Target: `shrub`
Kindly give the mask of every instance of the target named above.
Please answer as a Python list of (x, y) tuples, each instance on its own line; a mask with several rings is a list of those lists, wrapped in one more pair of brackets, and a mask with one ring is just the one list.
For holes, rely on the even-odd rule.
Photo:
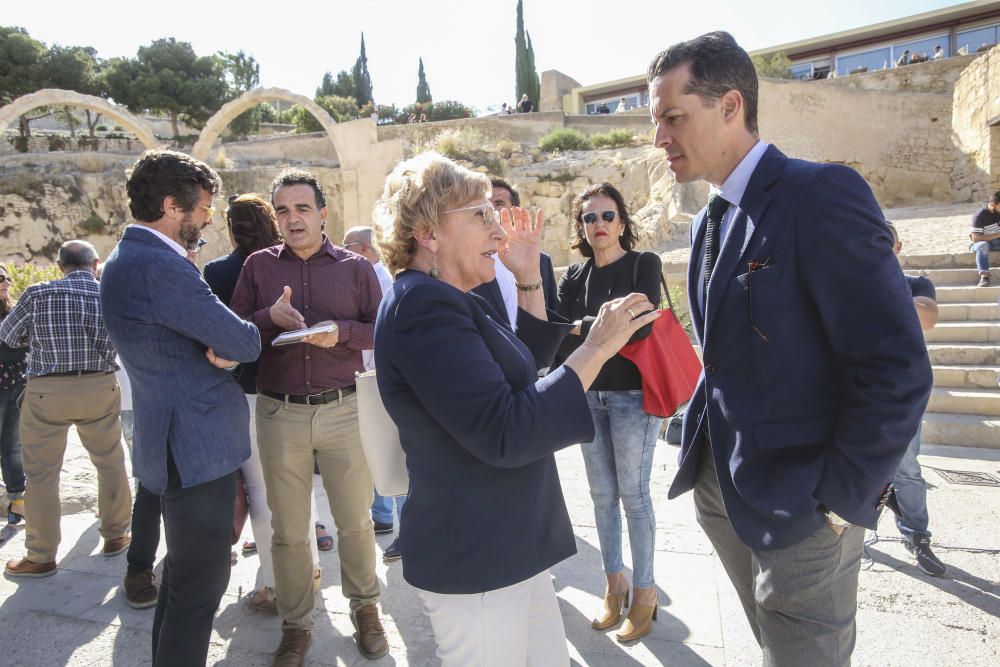
[(543, 151), (550, 152), (557, 152), (573, 150), (589, 150), (591, 147), (590, 142), (586, 136), (581, 132), (577, 130), (568, 128), (560, 128), (551, 131), (540, 139), (539, 146)]
[(11, 263), (5, 265), (13, 282), (10, 289), (10, 296), (12, 300), (16, 300), (26, 287), (40, 282), (53, 280), (61, 277), (61, 272), (56, 265), (40, 266), (30, 262), (19, 266)]
[(108, 127), (104, 124), (100, 124), (95, 127), (96, 132), (97, 131), (105, 132), (108, 131)]
[(538, 175), (537, 179), (541, 182), (553, 182), (563, 184), (569, 183), (576, 179), (579, 175), (573, 172), (548, 172)]
[(605, 148), (629, 146), (633, 143), (634, 136), (631, 131), (623, 129), (617, 129), (605, 133), (601, 133), (590, 136), (591, 145), (595, 148)]
[(47, 137), (48, 151), (64, 151), (67, 147), (67, 141), (62, 137), (58, 135), (51, 135)]
[(495, 146), (496, 151), (504, 158), (509, 158), (515, 152), (520, 152), (521, 148), (521, 144), (507, 139), (500, 139)]
[(119, 125), (115, 125), (113, 129), (117, 132), (121, 132), (125, 130), (124, 129), (123, 127)]
[(79, 227), (84, 231), (90, 234), (100, 234), (105, 232), (107, 222), (92, 212), (90, 216), (79, 224)]
[(28, 153), (28, 138), (23, 136), (16, 136), (9, 138), (9, 141), (16, 151), (23, 153)]

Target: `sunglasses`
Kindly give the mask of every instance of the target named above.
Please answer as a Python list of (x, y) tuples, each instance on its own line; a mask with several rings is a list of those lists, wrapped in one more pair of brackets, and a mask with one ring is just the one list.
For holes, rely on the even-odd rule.
[[(618, 215), (616, 210), (606, 210), (600, 213), (600, 218), (605, 222), (609, 224), (614, 222)], [(589, 212), (582, 215), (582, 221), (586, 224), (590, 225), (595, 224), (598, 220), (598, 212)]]
[(8, 283), (13, 283), (13, 279), (9, 276), (5, 275), (4, 276), (0, 276), (0, 284), (10, 282)]
[(483, 203), (444, 211), (444, 214), (456, 212), (475, 211), (477, 215), (482, 215), (484, 224), (489, 228), (500, 222), (500, 217), (498, 213), (491, 203), (487, 202)]

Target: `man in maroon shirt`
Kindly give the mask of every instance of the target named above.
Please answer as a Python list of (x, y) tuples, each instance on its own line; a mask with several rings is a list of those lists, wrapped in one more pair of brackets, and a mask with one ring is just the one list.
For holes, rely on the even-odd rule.
[[(257, 429), (260, 453), (274, 533), (272, 544), (278, 610), (283, 618), (283, 634), (274, 665), (302, 665), (310, 640), (314, 603), (313, 564), (309, 548), (313, 451), (325, 486), (338, 532), (343, 594), (349, 599), (360, 653), (371, 660), (389, 652), (377, 607), (379, 586), (375, 571), (375, 541), (370, 511), (374, 489), (360, 442), (354, 374), (363, 370), (362, 350), (373, 348), (374, 323), (381, 296), (378, 280), (370, 263), (362, 257), (333, 245), (323, 231), (327, 214), (325, 195), (315, 176), (305, 171), (285, 170), (272, 184), (272, 199), (284, 243), (250, 255), (244, 266), (230, 304), (233, 310), (259, 327), (263, 347), (258, 369)], [(302, 343), (273, 348), (269, 343), (282, 332), (329, 322), (337, 324), (335, 332), (305, 337)]]

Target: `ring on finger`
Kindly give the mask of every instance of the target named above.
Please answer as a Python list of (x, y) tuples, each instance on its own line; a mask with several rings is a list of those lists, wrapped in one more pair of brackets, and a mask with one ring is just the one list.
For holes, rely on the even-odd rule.
[(629, 308), (625, 311), (629, 314), (630, 318), (634, 319), (636, 316), (632, 309), (630, 308)]

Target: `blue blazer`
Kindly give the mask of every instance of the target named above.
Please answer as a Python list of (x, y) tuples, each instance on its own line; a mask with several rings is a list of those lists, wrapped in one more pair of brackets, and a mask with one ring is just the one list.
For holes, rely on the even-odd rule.
[(411, 484), (400, 527), (404, 579), (417, 588), (444, 594), (482, 593), (526, 580), (575, 553), (575, 542), (552, 453), (569, 445), (593, 439), (593, 425), (583, 388), (575, 372), (564, 366), (538, 380), (538, 365), (548, 365), (569, 325), (542, 322), (519, 310), (518, 335), (489, 315), (493, 311), (478, 297), (416, 271), (403, 271), (383, 299), (376, 322), (375, 351), (378, 386), (386, 408), (399, 430)]
[(212, 293), (195, 266), (154, 235), (138, 226), (129, 226), (108, 259), (101, 278), (101, 305), (106, 326), (131, 381), (135, 415), (133, 469), (143, 486), (157, 494), (166, 489), (168, 448), (185, 488), (220, 478), (236, 470), (249, 456), (249, 410), (242, 390), (230, 374), (211, 365), (203, 355), (209, 346), (222, 358), (242, 362), (257, 360), (260, 353), (260, 338), (256, 327), (235, 315)]
[[(893, 252), (890, 233), (870, 188), (856, 172), (844, 166), (789, 159), (771, 145), (752, 174), (737, 217), (730, 226), (709, 285), (705, 317), (697, 306), (696, 287), (702, 262), (705, 212), (699, 213), (692, 227), (692, 258), (689, 265), (688, 286), (693, 325), (703, 348), (704, 370), (685, 415), (679, 469), (668, 495), (672, 498), (694, 487), (698, 456), (706, 454), (701, 430), (707, 431), (729, 520), (740, 539), (754, 549), (777, 549), (800, 541), (823, 525), (822, 505), (852, 523), (874, 528), (882, 488), (892, 479), (927, 404), (932, 380), (927, 351), (909, 291)], [(752, 329), (751, 318), (767, 339)]]
[[(558, 310), (558, 299), (557, 288), (551, 256), (542, 252), (539, 259), (542, 288), (546, 308), (553, 313)], [(497, 279), (479, 285), (471, 291), (485, 299), (496, 311), (501, 316), (501, 321), (509, 325), (507, 311)]]

